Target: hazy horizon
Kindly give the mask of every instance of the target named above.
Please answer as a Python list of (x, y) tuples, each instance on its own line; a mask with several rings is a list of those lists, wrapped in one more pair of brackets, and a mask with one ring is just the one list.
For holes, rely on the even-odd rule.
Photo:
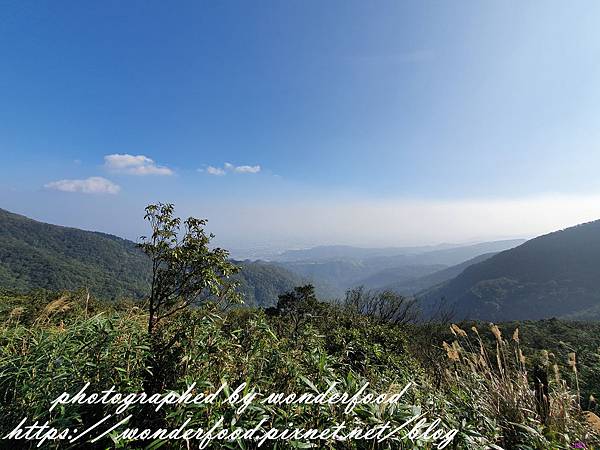
[[(379, 204), (355, 205), (340, 210), (339, 223), (332, 234), (322, 233), (328, 229), (323, 222), (317, 223), (312, 215), (308, 220), (312, 228), (312, 235), (302, 226), (307, 223), (298, 223), (296, 228), (286, 227), (278, 236), (269, 235), (268, 231), (279, 226), (274, 220), (256, 222), (259, 217), (273, 218), (277, 216), (257, 207), (239, 212), (240, 216), (232, 221), (232, 212), (225, 207), (212, 209), (213, 215), (204, 214), (176, 205), (176, 212), (183, 217), (193, 215), (209, 219), (208, 230), (216, 235), (214, 243), (231, 250), (233, 256), (266, 258), (282, 251), (336, 245), (371, 248), (453, 245), (467, 245), (492, 241), (535, 238), (540, 235), (599, 219), (600, 212), (594, 214), (600, 204), (600, 198), (590, 197), (575, 204), (571, 198), (561, 198), (561, 208), (555, 210), (549, 205), (554, 205), (558, 198), (532, 200), (521, 202), (498, 201), (491, 203), (466, 202), (459, 204), (432, 204), (425, 207), (419, 203), (402, 205), (405, 209), (394, 209), (392, 205)], [(118, 211), (117, 218), (108, 227), (100, 228), (95, 225), (101, 210), (95, 209), (95, 204), (82, 205), (81, 213), (73, 216), (60, 216), (50, 204), (38, 213), (31, 213), (30, 208), (8, 207), (2, 198), (0, 207), (47, 223), (109, 233), (135, 241), (147, 231), (142, 215), (143, 204), (138, 211), (132, 209)], [(386, 215), (399, 215), (403, 210), (411, 220), (398, 234), (392, 229), (367, 223), (380, 221)], [(248, 224), (254, 224), (253, 233), (232, 238), (234, 227), (241, 219)], [(348, 221), (348, 214), (354, 214), (362, 208), (372, 208), (363, 216), (363, 224), (358, 218), (353, 222)], [(300, 221), (306, 209), (288, 206), (288, 213), (294, 212), (296, 221)], [(499, 222), (498, 234), (491, 233), (490, 222)], [(427, 227), (429, 239), (413, 238), (426, 232)], [(319, 212), (319, 207), (314, 204), (303, 206)], [(521, 213), (522, 217), (519, 222), (513, 222), (511, 218)], [(343, 230), (354, 233), (345, 238), (339, 233)], [(378, 237), (371, 234), (373, 229), (379, 229)], [(326, 220), (331, 220), (333, 216), (330, 209)], [(121, 215), (130, 220), (119, 221)], [(525, 211), (532, 217), (527, 221)], [(411, 215), (405, 211), (410, 208)], [(424, 208), (419, 214), (418, 208)]]

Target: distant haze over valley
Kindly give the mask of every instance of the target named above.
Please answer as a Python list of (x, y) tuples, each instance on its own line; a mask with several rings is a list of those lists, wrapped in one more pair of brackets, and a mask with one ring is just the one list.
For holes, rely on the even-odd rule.
[(412, 289), (399, 289), (398, 283), (416, 279), (464, 262), (480, 255), (506, 250), (522, 244), (525, 240), (507, 240), (467, 245), (442, 244), (435, 246), (392, 248), (364, 248), (345, 246), (324, 246), (303, 250), (288, 251), (275, 258), (273, 262), (297, 274), (329, 287), (332, 292), (341, 297), (347, 289), (357, 286), (363, 286), (370, 289), (386, 288), (390, 285), (396, 285), (396, 290), (405, 295), (415, 294)]
[[(501, 240), (468, 245), (444, 244), (431, 246), (375, 248), (346, 246), (322, 246), (300, 250), (290, 250), (271, 257), (269, 261), (238, 261), (242, 271), (236, 275), (248, 306), (273, 306), (279, 295), (301, 284), (313, 283), (321, 299), (341, 298), (346, 290), (359, 286), (375, 291), (387, 290), (418, 299), (426, 315), (442, 299), (452, 306), (460, 318), (474, 318), (488, 320), (518, 320), (557, 317), (584, 319), (600, 318), (600, 221), (594, 221), (528, 240)], [(148, 293), (149, 263), (133, 242), (106, 234), (42, 223), (0, 209), (0, 284), (2, 288), (22, 292), (39, 288), (55, 290), (87, 288), (96, 296), (107, 298), (144, 297)]]

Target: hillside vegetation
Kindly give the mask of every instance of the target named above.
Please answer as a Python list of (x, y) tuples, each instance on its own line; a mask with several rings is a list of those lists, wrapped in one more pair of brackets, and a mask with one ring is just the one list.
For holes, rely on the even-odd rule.
[[(226, 250), (209, 245), (213, 236), (203, 230), (207, 220), (175, 217), (173, 204), (147, 205), (145, 218), (151, 229), (138, 248), (151, 260), (151, 291), (146, 298), (96, 299), (88, 290), (53, 292), (41, 290), (28, 294), (0, 291), (0, 434), (9, 446), (9, 433), (29, 418), (61, 430), (85, 429), (107, 418), (121, 419), (108, 435), (85, 436), (85, 448), (204, 448), (201, 442), (168, 441), (161, 431), (185, 428), (230, 432), (256, 429), (263, 433), (291, 428), (311, 434), (269, 442), (267, 448), (392, 449), (400, 448), (509, 449), (544, 449), (591, 448), (600, 442), (598, 419), (595, 415), (600, 364), (598, 328), (577, 325), (577, 332), (587, 335), (579, 340), (561, 322), (527, 323), (520, 326), (534, 337), (525, 341), (518, 324), (511, 324), (503, 331), (495, 324), (450, 324), (441, 317), (435, 322), (420, 322), (416, 302), (394, 293), (353, 289), (338, 303), (320, 301), (312, 285), (297, 286), (271, 299), (269, 308), (231, 308), (241, 301), (235, 284), (246, 283), (245, 290), (274, 280), (268, 265), (244, 262), (254, 275), (233, 263)], [(201, 396), (224, 390), (210, 402), (168, 403), (161, 409), (147, 403), (126, 404), (128, 417), (123, 420), (110, 402), (79, 401), (49, 408), (55, 399), (84, 389), (94, 392), (117, 392), (119, 396), (144, 392), (152, 398), (188, 391)], [(364, 432), (384, 425), (397, 431), (386, 440), (325, 437), (317, 431), (340, 427)], [(357, 398), (349, 410), (343, 403), (293, 402), (297, 395), (322, 397), (327, 391), (338, 398)], [(261, 442), (239, 436), (213, 444), (211, 448), (257, 449)], [(18, 442), (20, 448), (66, 448), (56, 434), (42, 443), (38, 437)], [(237, 403), (226, 400), (249, 396), (264, 400), (271, 394), (292, 401)], [(254, 290), (254, 301), (284, 288), (287, 281), (282, 272), (274, 289)], [(384, 402), (358, 400), (364, 396)], [(391, 405), (384, 401), (396, 397)]]
[[(104, 299), (141, 298), (149, 294), (150, 282), (150, 261), (133, 242), (111, 235), (43, 223), (0, 209), (0, 287), (14, 291), (27, 292), (33, 289), (58, 290), (72, 290), (86, 288), (94, 295)], [(234, 276), (240, 283), (239, 289), (250, 306), (272, 306), (278, 295), (304, 283), (304, 279), (277, 265), (262, 262), (236, 261), (242, 270)]]
[(460, 275), (444, 284), (421, 295), (424, 300), (431, 302), (441, 298), (455, 304), (457, 313), (460, 317), (498, 321), (564, 317), (591, 320), (600, 318), (600, 221), (595, 221), (545, 235), (531, 240), (515, 248), (504, 251), (482, 262), (467, 267)]
[[(231, 387), (246, 381), (260, 392), (323, 392), (335, 381), (338, 392), (355, 392), (368, 381), (368, 392), (393, 392), (409, 382), (415, 383), (396, 408), (381, 408), (376, 405), (358, 405), (349, 419), (340, 408), (309, 405), (288, 407), (256, 404), (240, 415), (224, 401), (192, 407), (169, 406), (153, 416), (136, 404), (127, 411), (136, 417), (129, 427), (176, 428), (190, 417), (189, 428), (206, 427), (224, 416), (225, 423), (249, 429), (265, 418), (264, 427), (286, 428), (292, 420), (295, 427), (323, 429), (350, 419), (359, 427), (372, 427), (387, 421), (397, 427), (418, 411), (427, 414), (428, 423), (439, 417), (444, 428), (458, 430), (448, 449), (492, 449), (567, 449), (578, 441), (590, 448), (600, 442), (579, 405), (573, 370), (561, 353), (572, 340), (566, 325), (527, 324), (528, 345), (520, 345), (512, 329), (500, 330), (477, 324), (478, 332), (466, 332), (458, 326), (424, 325), (391, 324), (359, 313), (349, 305), (332, 306), (318, 301), (310, 289), (301, 288), (280, 297), (276, 307), (267, 310), (246, 308), (222, 311), (209, 304), (174, 315), (164, 326), (164, 339), (176, 338), (176, 344), (156, 362), (149, 352), (152, 347), (146, 332), (147, 316), (137, 303), (86, 301), (83, 293), (36, 294), (17, 296), (5, 293), (0, 300), (0, 406), (2, 413), (1, 435), (8, 433), (23, 417), (32, 417), (65, 428), (94, 423), (108, 413), (108, 405), (70, 405), (48, 412), (49, 403), (63, 392), (77, 392), (86, 382), (90, 382), (89, 392), (100, 392), (113, 385), (118, 392), (142, 392), (148, 372), (166, 374), (165, 390), (183, 391), (195, 381), (203, 391), (212, 392), (225, 381)], [(347, 442), (317, 441), (281, 442), (278, 448), (302, 448), (359, 449), (436, 448), (426, 440), (412, 442), (400, 434), (398, 438), (373, 446), (374, 442), (355, 440)], [(538, 349), (528, 347), (537, 340), (558, 347), (542, 368), (548, 379), (548, 410), (535, 399), (534, 378)], [(598, 344), (598, 329), (585, 330), (587, 345), (576, 358), (584, 360), (587, 368), (579, 381), (587, 393), (598, 393), (598, 380), (590, 377), (590, 369), (600, 369), (600, 354), (586, 347)], [(136, 442), (143, 447), (186, 448), (185, 443), (167, 443), (156, 440)], [(253, 442), (235, 442), (218, 447), (256, 449)], [(114, 444), (108, 437), (85, 448), (112, 448)], [(43, 448), (63, 448), (59, 442), (47, 441)], [(130, 448), (135, 442), (119, 441), (120, 448)], [(587, 401), (582, 406), (593, 410), (597, 407)], [(169, 369), (164, 373), (156, 364)]]
[(382, 287), (382, 289), (389, 290), (405, 295), (413, 295), (429, 288), (434, 287), (451, 279), (459, 275), (468, 267), (479, 262), (483, 261), (491, 257), (496, 253), (486, 253), (459, 264), (438, 270), (430, 274), (418, 277), (412, 277), (405, 279), (398, 279), (393, 282)]
[(234, 275), (232, 278), (239, 282), (238, 291), (242, 293), (245, 305), (253, 307), (269, 307), (275, 305), (277, 297), (283, 293), (291, 290), (296, 286), (303, 284), (305, 280), (283, 268), (276, 265), (260, 261), (233, 261), (241, 269), (240, 272)]
[(42, 223), (0, 209), (0, 286), (11, 289), (25, 291), (38, 288), (53, 290), (87, 288), (94, 294), (105, 298), (140, 297), (148, 292), (150, 262), (136, 247), (134, 243), (111, 235)]

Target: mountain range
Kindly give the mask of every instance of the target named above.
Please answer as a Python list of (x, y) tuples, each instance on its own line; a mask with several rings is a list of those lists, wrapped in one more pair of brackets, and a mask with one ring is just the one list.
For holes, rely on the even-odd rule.
[[(327, 287), (339, 297), (348, 289), (361, 285), (369, 289), (377, 289), (426, 276), (490, 252), (497, 252), (512, 248), (523, 243), (523, 239), (486, 242), (461, 246), (446, 244), (438, 246), (374, 249), (343, 246), (321, 247), (293, 252), (294, 258), (288, 255), (274, 262), (299, 276), (310, 279)], [(331, 249), (331, 257), (326, 257), (327, 249)], [(308, 259), (295, 259), (301, 255)], [(412, 293), (402, 290), (403, 294)], [(442, 281), (447, 279), (442, 276)], [(425, 287), (431, 287), (428, 283)]]
[[(426, 312), (441, 300), (452, 305), (458, 318), (496, 321), (538, 319), (557, 317), (572, 319), (600, 319), (600, 221), (594, 221), (538, 237), (525, 242), (521, 240), (499, 241), (462, 246), (443, 244), (439, 246), (374, 249), (339, 246), (332, 247), (329, 255), (327, 247), (287, 252), (275, 261), (234, 261), (242, 269), (236, 276), (247, 305), (264, 307), (274, 305), (278, 295), (300, 284), (314, 283), (321, 298), (341, 297), (346, 289), (361, 285), (374, 290), (392, 290), (406, 296), (416, 296)], [(141, 298), (148, 293), (150, 270), (149, 261), (133, 242), (112, 235), (47, 224), (0, 209), (0, 288), (18, 291), (37, 289), (57, 290), (87, 288), (96, 296), (109, 299), (125, 297)]]

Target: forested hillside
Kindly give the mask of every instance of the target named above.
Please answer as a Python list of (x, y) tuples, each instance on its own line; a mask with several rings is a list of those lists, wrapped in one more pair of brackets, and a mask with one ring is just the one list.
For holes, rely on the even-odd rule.
[(385, 269), (363, 279), (358, 280), (356, 285), (372, 289), (387, 288), (390, 283), (395, 284), (400, 284), (432, 275), (447, 268), (443, 265), (409, 265), (396, 268)]
[[(133, 242), (111, 235), (43, 223), (0, 209), (0, 288), (18, 292), (26, 292), (34, 289), (59, 290), (74, 290), (86, 287), (93, 295), (106, 299), (119, 299), (125, 297), (141, 298), (149, 292), (150, 262)], [(293, 274), (281, 267), (268, 263), (244, 261), (235, 263), (242, 269), (235, 277), (240, 283), (239, 291), (243, 293), (247, 304), (253, 306), (272, 306), (278, 295), (304, 282), (302, 278)]]
[(441, 298), (455, 304), (457, 314), (461, 317), (499, 321), (565, 317), (581, 319), (600, 319), (600, 221), (594, 221), (535, 238), (513, 249), (502, 252), (484, 261), (466, 268), (460, 275), (441, 286), (422, 295), (425, 301), (434, 301)]
[(241, 268), (240, 272), (234, 276), (239, 282), (239, 291), (243, 293), (244, 297), (244, 301), (247, 306), (264, 307), (269, 307), (274, 305), (279, 295), (283, 293), (291, 290), (296, 286), (302, 285), (304, 280), (281, 267), (275, 265), (260, 261), (253, 262), (249, 261), (234, 262)]
[[(567, 448), (574, 441), (594, 446), (599, 440), (590, 418), (598, 418), (581, 409), (598, 410), (593, 398), (598, 395), (598, 326), (557, 321), (513, 323), (499, 329), (495, 324), (419, 321), (415, 302), (399, 295), (355, 289), (338, 302), (322, 302), (312, 285), (294, 286), (304, 280), (266, 262), (232, 261), (226, 251), (212, 247), (199, 219), (189, 218), (183, 235), (173, 228), (172, 205), (148, 205), (154, 241), (142, 247), (155, 266), (161, 266), (160, 276), (154, 277), (155, 292), (142, 302), (131, 298), (101, 299), (83, 290), (52, 292), (45, 289), (23, 294), (0, 290), (0, 396), (5, 408), (1, 432), (5, 436), (27, 413), (39, 420), (75, 427), (107, 415), (104, 405), (92, 404), (48, 410), (48, 403), (62, 392), (86, 382), (101, 393), (107, 381), (120, 390), (180, 391), (192, 380), (202, 380), (208, 390), (226, 380), (228, 387), (247, 382), (259, 392), (323, 392), (336, 385), (345, 393), (365, 389), (371, 399), (378, 393), (394, 393), (403, 385), (411, 390), (396, 407), (357, 403), (353, 417), (335, 408), (309, 404), (271, 406), (258, 401), (242, 415), (225, 398), (205, 406), (167, 411), (133, 407), (132, 423), (141, 429), (160, 423), (174, 429), (186, 417), (197, 423), (213, 423), (224, 417), (245, 429), (257, 426), (257, 419), (266, 418), (271, 428), (286, 427), (292, 416), (296, 427), (321, 429), (348, 419), (364, 427), (388, 422), (394, 428), (424, 412), (432, 426), (443, 423), (455, 448)], [(19, 253), (34, 244), (48, 254), (53, 250), (66, 267), (95, 261), (86, 239), (101, 247), (105, 239), (125, 247), (136, 258), (143, 257), (133, 243), (105, 235), (45, 225), (6, 212), (3, 231), (4, 242), (11, 242), (15, 250), (2, 260), (4, 266), (18, 271)], [(270, 306), (266, 308), (228, 308), (240, 299), (228, 286), (236, 264), (242, 269), (236, 275), (248, 306)], [(342, 444), (333, 443), (329, 448), (372, 449), (372, 443), (346, 438)], [(398, 448), (409, 442), (400, 435), (384, 448)], [(310, 437), (280, 448), (308, 447)], [(165, 442), (153, 437), (148, 447), (157, 448)], [(463, 274), (501, 255), (466, 268)], [(324, 448), (326, 439), (314, 441), (315, 447)], [(129, 435), (122, 445), (136, 444)], [(582, 244), (576, 239), (567, 239), (569, 245)], [(113, 445), (106, 437), (101, 448)], [(101, 288), (103, 279), (92, 278)], [(422, 448), (433, 448), (428, 440)]]
[(0, 286), (14, 290), (23, 291), (38, 288), (53, 290), (87, 288), (94, 294), (105, 298), (140, 297), (147, 291), (149, 279), (149, 261), (136, 247), (134, 243), (108, 234), (86, 231), (43, 223), (0, 209)]

